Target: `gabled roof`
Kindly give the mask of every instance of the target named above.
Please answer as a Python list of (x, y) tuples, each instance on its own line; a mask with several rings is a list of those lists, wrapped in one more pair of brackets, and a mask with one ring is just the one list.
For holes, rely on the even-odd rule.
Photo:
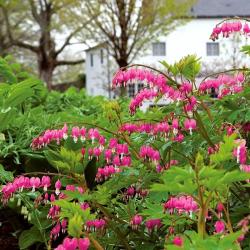
[(192, 7), (191, 11), (191, 15), (195, 17), (213, 18), (220, 17), (232, 17), (236, 16), (243, 17), (249, 17), (250, 15), (250, 0), (197, 0), (197, 3)]
[(104, 42), (100, 43), (86, 49), (84, 50), (87, 52), (94, 49), (107, 47), (108, 43), (107, 45), (107, 42)]

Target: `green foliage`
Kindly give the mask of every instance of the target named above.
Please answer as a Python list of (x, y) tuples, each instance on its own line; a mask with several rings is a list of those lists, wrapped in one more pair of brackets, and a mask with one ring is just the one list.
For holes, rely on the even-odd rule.
[(242, 46), (241, 51), (242, 52), (248, 55), (250, 55), (250, 45), (244, 45), (246, 46)]
[(82, 219), (80, 215), (74, 214), (74, 216), (73, 217), (69, 219), (68, 230), (69, 235), (71, 235), (73, 237), (80, 238), (82, 232), (81, 227), (82, 229)]
[(51, 150), (46, 152), (45, 154), (47, 159), (51, 164), (53, 166), (60, 172), (69, 173), (83, 173), (84, 169), (84, 167), (80, 161), (81, 161), (82, 157), (81, 153), (78, 151), (67, 150), (66, 148), (62, 147), (61, 148), (59, 152), (56, 152)]
[(90, 220), (94, 218), (94, 214), (90, 214), (90, 209), (82, 210), (79, 204), (79, 203), (74, 202), (70, 202), (66, 200), (59, 200), (52, 203), (55, 205), (56, 205), (60, 206), (61, 210), (60, 215), (61, 218), (72, 218), (75, 216), (77, 216), (73, 219), (72, 223), (75, 220), (79, 225), (79, 217), (81, 221), (81, 225), (85, 223), (88, 220)]
[(28, 249), (34, 244), (38, 242), (43, 242), (43, 237), (41, 236), (41, 232), (34, 226), (28, 230), (24, 230), (21, 234), (19, 238), (19, 245), (20, 249)]
[(200, 72), (201, 66), (200, 62), (198, 61), (201, 59), (197, 59), (195, 55), (189, 55), (179, 60), (181, 61), (177, 62), (173, 65), (169, 65), (166, 61), (162, 61), (161, 64), (165, 67), (167, 68), (168, 72), (174, 75), (175, 76), (183, 76), (187, 79), (193, 81), (198, 73)]
[(2, 165), (0, 163), (0, 179), (1, 183), (11, 182), (12, 181), (14, 177), (13, 178), (13, 173), (9, 171), (6, 171)]
[[(155, 107), (144, 113), (139, 111), (132, 119), (127, 110), (128, 102), (127, 98), (109, 101), (102, 97), (88, 97), (84, 90), (78, 91), (72, 87), (62, 94), (54, 91), (47, 93), (42, 87), (40, 81), (26, 74), (19, 74), (22, 68), (2, 60), (0, 70), (4, 82), (0, 87), (0, 103), (3, 116), (0, 132), (0, 180), (3, 185), (12, 181), (14, 177), (27, 172), (26, 176), (50, 175), (52, 184), (48, 189), (48, 194), (54, 193), (55, 183), (60, 178), (62, 186), (59, 194), (51, 204), (44, 201), (45, 193), (39, 186), (34, 193), (28, 188), (19, 188), (12, 197), (7, 197), (9, 207), (24, 217), (31, 226), (22, 228), (19, 243), (21, 249), (29, 248), (33, 245), (45, 245), (50, 249), (50, 232), (57, 222), (67, 219), (67, 234), (75, 238), (84, 237), (87, 233), (92, 239), (92, 243), (99, 244), (106, 249), (143, 249), (180, 249), (172, 243), (174, 235), (181, 235), (184, 240), (183, 249), (217, 249), (222, 250), (237, 249), (236, 240), (242, 233), (237, 223), (249, 214), (249, 185), (245, 181), (250, 179), (250, 174), (240, 169), (233, 152), (239, 146), (236, 139), (245, 139), (249, 148), (249, 131), (244, 131), (243, 126), (249, 122), (250, 88), (246, 87), (242, 93), (216, 100), (200, 95), (195, 89), (192, 94), (197, 98), (197, 107), (192, 116), (197, 121), (197, 128), (191, 136), (186, 129), (182, 129), (183, 122), (189, 114), (183, 113), (183, 106), (172, 103), (161, 108)], [(109, 139), (115, 137), (120, 143), (126, 143), (129, 147), (132, 163), (131, 167), (119, 167), (120, 171), (115, 172), (98, 180), (97, 169), (110, 164), (102, 154), (99, 158), (81, 154), (81, 149), (102, 148), (97, 139), (74, 142), (70, 134), (68, 139), (61, 141), (59, 145), (54, 141), (41, 150), (35, 151), (29, 148), (33, 138), (42, 134), (44, 130), (61, 128), (66, 121), (69, 128), (76, 126), (90, 128), (97, 127), (106, 140), (104, 149), (108, 148)], [(168, 139), (163, 135), (140, 133), (130, 134), (119, 129), (123, 123), (155, 123), (161, 121), (171, 121), (174, 116), (179, 118), (181, 132), (185, 138), (182, 143), (175, 141), (171, 135)], [(200, 60), (191, 54), (173, 65), (162, 62), (172, 79), (168, 79), (169, 83), (174, 85), (179, 77), (189, 81), (195, 86), (195, 78), (200, 72)], [(171, 198), (187, 197), (196, 203), (197, 211), (185, 211), (176, 207), (170, 210), (163, 206)], [(160, 152), (160, 161), (156, 162), (141, 158), (139, 153), (142, 145), (149, 145)], [(86, 230), (86, 221), (103, 218), (106, 222), (105, 229)], [(225, 221), (225, 234), (215, 234), (214, 226), (217, 220)], [(60, 210), (53, 220), (48, 220), (47, 215), (52, 206), (59, 206)], [(146, 226), (149, 219), (161, 219), (161, 226), (151, 229)], [(236, 129), (232, 136), (226, 136), (225, 127), (231, 125)], [(133, 226), (134, 215), (141, 215), (143, 222)], [(225, 208), (220, 215), (217, 210), (217, 202), (222, 202)], [(64, 190), (67, 185), (75, 185), (75, 191)], [(215, 150), (212, 154), (207, 153), (209, 146)], [(242, 246), (246, 249), (249, 241), (245, 240)], [(170, 166), (171, 160), (176, 160), (177, 164)], [(172, 234), (170, 226), (176, 229), (173, 236)], [(91, 208), (83, 209), (84, 204)], [(128, 188), (132, 192), (128, 195)], [(123, 160), (120, 154), (118, 159)], [(3, 202), (7, 202), (3, 196)]]
[(212, 155), (211, 158), (211, 163), (218, 164), (225, 161), (230, 160), (232, 157), (232, 153), (233, 149), (237, 147), (237, 145), (234, 141), (236, 137), (236, 133), (229, 137), (225, 136), (224, 135), (224, 140), (225, 142), (220, 144), (219, 151)]

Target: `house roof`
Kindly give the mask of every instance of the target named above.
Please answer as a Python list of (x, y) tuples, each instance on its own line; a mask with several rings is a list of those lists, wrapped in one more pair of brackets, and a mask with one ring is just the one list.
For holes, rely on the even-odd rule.
[(204, 17), (208, 18), (215, 17), (213, 18), (220, 17), (232, 17), (237, 16), (242, 17), (246, 17), (250, 16), (250, 0), (198, 0), (198, 2), (192, 7), (191, 11), (191, 15), (195, 17)]
[(99, 48), (99, 47), (102, 48), (107, 46), (107, 42), (103, 42), (101, 43), (100, 43), (86, 49), (84, 50), (87, 52), (91, 50)]

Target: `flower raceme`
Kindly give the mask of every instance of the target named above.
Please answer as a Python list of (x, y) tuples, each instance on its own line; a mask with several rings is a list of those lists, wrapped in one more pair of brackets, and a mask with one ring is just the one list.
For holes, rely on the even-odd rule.
[(119, 172), (119, 169), (116, 169), (114, 166), (110, 165), (108, 166), (103, 167), (105, 168), (98, 168), (97, 173), (95, 179), (97, 182), (101, 182), (105, 180), (106, 180), (112, 176), (116, 173)]
[(191, 95), (193, 88), (192, 84), (188, 82), (184, 82), (181, 84), (179, 89), (168, 85), (167, 82), (166, 76), (162, 74), (155, 74), (150, 70), (143, 69), (137, 68), (132, 68), (125, 70), (119, 70), (115, 75), (112, 82), (112, 86), (114, 87), (127, 86), (127, 84), (134, 84), (137, 82), (143, 83), (146, 87), (139, 92), (138, 92), (136, 96), (132, 99), (129, 107), (131, 114), (135, 114), (136, 110), (142, 105), (144, 101), (149, 100), (153, 101), (156, 97), (160, 97), (170, 103), (175, 102), (176, 100), (177, 104), (179, 101), (186, 100), (187, 97)]
[(249, 36), (250, 32), (250, 28), (248, 24), (249, 23), (242, 24), (241, 21), (235, 21), (231, 22), (225, 21), (227, 22), (224, 22), (220, 25), (216, 25), (216, 27), (214, 28), (210, 37), (213, 41), (217, 40), (221, 34), (224, 37), (228, 37), (235, 33), (242, 34)]
[(85, 226), (86, 231), (90, 232), (93, 231), (100, 230), (104, 230), (105, 224), (106, 226), (106, 221), (103, 219), (96, 219), (94, 220), (90, 220), (86, 221)]
[(148, 146), (145, 146), (145, 145), (141, 147), (140, 150), (139, 154), (141, 158), (143, 158), (145, 160), (147, 159), (156, 163), (159, 162), (160, 158), (160, 154), (158, 150), (154, 150), (152, 147)]
[(63, 243), (58, 246), (57, 247), (55, 250), (77, 250), (75, 249), (83, 250), (87, 250), (89, 248), (90, 244), (90, 242), (88, 238), (82, 238), (76, 239), (78, 238), (72, 238), (66, 237), (63, 241)]
[[(157, 135), (162, 136), (167, 140), (170, 135), (172, 135), (177, 136), (180, 131), (182, 130), (179, 124), (179, 120), (175, 118), (175, 119), (172, 120), (172, 124), (170, 124), (166, 121), (158, 123), (153, 124), (149, 123), (136, 124), (130, 123), (126, 123), (121, 126), (120, 131), (125, 132), (125, 131), (129, 133), (129, 134), (136, 133), (146, 133), (155, 136)], [(196, 120), (192, 119), (185, 119), (183, 124), (184, 126), (184, 130), (188, 130), (192, 136), (192, 131), (196, 129), (197, 125)], [(176, 139), (173, 136), (172, 140)]]
[(240, 72), (236, 74), (231, 76), (231, 75), (222, 74), (217, 77), (218, 78), (213, 79), (209, 79), (202, 82), (199, 86), (199, 91), (202, 93), (209, 93), (207, 92), (212, 90), (210, 89), (214, 89), (220, 99), (227, 95), (232, 94), (238, 93), (243, 91), (243, 85), (245, 78), (243, 73), (241, 72)]
[[(33, 139), (32, 143), (31, 144), (32, 149), (41, 149), (41, 148), (46, 146), (54, 141), (59, 145), (62, 140), (66, 140), (68, 137), (68, 130), (69, 130), (66, 124), (65, 124), (62, 129), (47, 130), (44, 132), (38, 137)], [(96, 128), (91, 128), (87, 131), (88, 130), (84, 127), (78, 127), (76, 126), (71, 128), (71, 136), (74, 142), (77, 143), (78, 141), (79, 140), (83, 142), (87, 139), (91, 140), (92, 144), (95, 142), (99, 143), (100, 146), (103, 146), (105, 143), (105, 139)]]
[[(17, 192), (22, 192), (24, 189), (33, 192), (37, 189), (38, 189), (42, 188), (45, 193), (44, 200), (47, 201), (49, 200), (47, 190), (47, 188), (51, 186), (51, 180), (49, 176), (42, 176), (42, 178), (36, 177), (31, 177), (31, 178), (24, 176), (19, 176), (14, 179), (13, 182), (10, 182), (5, 185), (2, 186), (2, 190), (1, 190), (3, 202), (5, 203)], [(52, 191), (50, 198), (51, 203), (52, 202), (56, 200), (55, 195), (54, 196), (53, 191), (59, 198), (63, 198), (63, 194), (61, 194), (61, 181), (57, 180), (55, 184), (55, 189), (50, 191)], [(75, 191), (79, 191), (77, 192), (82, 193), (85, 191), (80, 187), (76, 187), (72, 185), (66, 185), (66, 190)]]
[(154, 98), (158, 96), (158, 92), (153, 89), (144, 89), (140, 91), (131, 102), (129, 107), (130, 111), (131, 114), (135, 114), (137, 109), (142, 105), (145, 100), (153, 100)]
[(146, 221), (145, 224), (146, 227), (149, 233), (150, 233), (155, 229), (159, 229), (162, 225), (161, 220), (159, 219), (150, 219)]
[(166, 211), (170, 214), (172, 214), (175, 212), (177, 212), (179, 214), (186, 213), (192, 215), (193, 212), (197, 212), (198, 208), (198, 205), (191, 196), (182, 196), (178, 197), (171, 197), (168, 201), (163, 204), (164, 211)]
[(113, 78), (112, 82), (112, 86), (114, 87), (118, 87), (125, 86), (128, 84), (133, 84), (137, 82), (138, 81), (142, 82), (146, 85), (144, 86), (156, 87), (160, 89), (164, 89), (166, 85), (167, 82), (165, 76), (161, 74), (154, 74), (152, 71), (138, 68), (132, 68), (125, 71), (121, 70), (118, 71)]
[(133, 216), (133, 217), (130, 222), (130, 224), (133, 230), (137, 230), (138, 228), (141, 224), (143, 219), (142, 216), (141, 216), (137, 214), (138, 215)]

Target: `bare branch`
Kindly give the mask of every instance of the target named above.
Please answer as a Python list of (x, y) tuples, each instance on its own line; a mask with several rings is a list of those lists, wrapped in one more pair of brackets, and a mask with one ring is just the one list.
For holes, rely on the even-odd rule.
[(7, 9), (2, 6), (1, 6), (6, 24), (7, 33), (10, 41), (12, 45), (20, 47), (26, 49), (30, 50), (36, 53), (38, 52), (38, 48), (37, 47), (30, 44), (28, 44), (24, 42), (17, 40), (15, 38), (14, 39), (11, 31), (11, 27), (10, 25), (8, 13)]
[(29, 0), (29, 3), (31, 7), (31, 11), (32, 15), (37, 22), (40, 23), (41, 20), (36, 8), (35, 4), (33, 0)]

